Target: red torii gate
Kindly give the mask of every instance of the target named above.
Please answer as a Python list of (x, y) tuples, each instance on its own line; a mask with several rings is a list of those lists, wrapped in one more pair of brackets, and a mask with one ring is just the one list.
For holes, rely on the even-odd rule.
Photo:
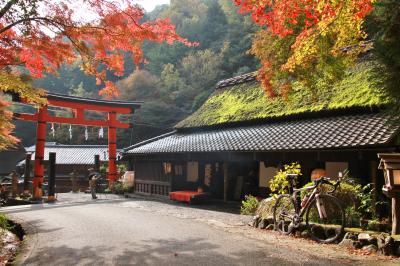
[[(92, 99), (53, 93), (46, 93), (47, 105), (39, 108), (37, 112), (33, 114), (21, 113), (14, 113), (15, 118), (21, 120), (37, 122), (36, 146), (33, 185), (33, 194), (34, 198), (42, 198), (42, 193), (41, 186), (43, 182), (44, 174), (44, 167), (43, 162), (46, 137), (47, 123), (55, 123), (75, 125), (97, 126), (102, 127), (108, 127), (108, 146), (109, 152), (108, 175), (108, 179), (111, 185), (116, 179), (117, 175), (116, 162), (116, 128), (128, 128), (133, 127), (131, 123), (126, 123), (120, 122), (117, 118), (117, 114), (129, 114), (134, 113), (134, 110), (140, 108), (142, 102), (123, 101)], [(72, 118), (52, 116), (48, 112), (47, 107), (50, 106), (72, 109), (74, 115)], [(85, 110), (105, 112), (109, 115), (106, 120), (89, 120), (85, 118)], [(22, 102), (27, 102), (15, 95), (13, 95), (13, 101)]]

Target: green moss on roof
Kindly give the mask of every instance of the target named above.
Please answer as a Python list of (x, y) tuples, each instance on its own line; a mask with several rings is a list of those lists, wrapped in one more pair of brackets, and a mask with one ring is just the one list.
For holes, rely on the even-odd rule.
[(269, 118), (274, 118), (281, 117), (309, 112), (315, 112), (323, 110), (336, 110), (357, 107), (364, 107), (381, 106), (389, 103), (389, 97), (384, 88), (384, 78), (377, 73), (377, 65), (371, 62), (365, 62), (358, 65), (353, 69), (349, 71), (344, 79), (333, 86), (330, 90), (320, 88), (313, 92), (295, 85), (293, 89), (288, 96), (288, 100), (280, 97), (270, 98), (266, 97), (259, 83), (255, 81), (234, 85), (220, 90), (216, 90), (200, 108), (190, 116), (176, 125), (176, 128), (181, 128), (211, 126), (227, 123)]

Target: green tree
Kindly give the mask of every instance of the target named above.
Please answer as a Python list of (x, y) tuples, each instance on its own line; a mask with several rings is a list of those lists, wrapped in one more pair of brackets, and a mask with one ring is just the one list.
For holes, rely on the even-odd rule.
[[(217, 81), (223, 77), (224, 73), (221, 68), (223, 61), (223, 57), (222, 52), (218, 54), (209, 49), (203, 50), (192, 53), (182, 59), (178, 67), (179, 75), (182, 79), (185, 85), (180, 87), (181, 89), (176, 92), (175, 100), (177, 105), (189, 112), (199, 107), (205, 100), (205, 95), (210, 93), (210, 91), (215, 85)], [(196, 98), (196, 105), (193, 104)]]
[(373, 58), (377, 60), (383, 67), (381, 70), (381, 75), (386, 77), (386, 85), (388, 90), (391, 94), (393, 99), (397, 102), (393, 111), (397, 114), (400, 109), (400, 44), (400, 1), (394, 0), (380, 0), (375, 2), (373, 11), (370, 16), (367, 17), (366, 24), (367, 31), (374, 44), (373, 54)]
[(166, 64), (161, 74), (160, 95), (162, 100), (166, 102), (172, 102), (176, 100), (177, 95), (179, 92), (187, 89), (187, 87), (184, 81), (180, 76), (180, 74), (178, 70), (171, 64)]
[(93, 96), (94, 95), (90, 92), (86, 91), (84, 87), (83, 82), (80, 82), (78, 86), (70, 89), (70, 95), (82, 97), (87, 98), (92, 98)]
[(207, 90), (213, 87), (216, 83), (224, 74), (221, 69), (221, 66), (223, 62), (222, 54), (218, 54), (209, 49), (188, 54), (190, 55), (182, 59), (180, 69), (181, 76), (185, 77), (187, 83), (198, 92), (203, 92), (201, 91)]
[[(219, 0), (218, 2), (225, 15), (227, 22), (225, 42), (226, 48), (223, 59), (224, 63), (222, 69), (231, 76), (235, 76), (237, 74), (241, 74), (256, 70), (259, 66), (259, 60), (252, 55), (248, 53), (251, 47), (252, 40), (255, 33), (260, 29), (257, 25), (253, 23), (249, 15), (244, 15), (239, 13), (239, 8), (230, 0)], [(247, 72), (242, 71), (246, 69)], [(239, 69), (243, 69), (240, 72)]]
[(146, 70), (135, 70), (132, 74), (125, 78), (117, 82), (117, 86), (120, 91), (120, 99), (129, 100), (141, 100), (152, 99), (158, 95), (158, 89), (159, 78)]

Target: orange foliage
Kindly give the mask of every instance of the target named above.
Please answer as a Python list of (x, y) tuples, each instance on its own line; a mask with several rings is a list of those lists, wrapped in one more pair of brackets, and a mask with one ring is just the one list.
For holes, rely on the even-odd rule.
[[(110, 72), (117, 76), (122, 76), (124, 72), (124, 58), (127, 53), (138, 67), (147, 63), (142, 51), (142, 46), (145, 41), (160, 43), (165, 42), (169, 44), (179, 42), (189, 46), (198, 45), (179, 36), (175, 31), (175, 26), (167, 19), (160, 19), (153, 21), (143, 21), (144, 12), (142, 8), (127, 0), (27, 0), (7, 0), (0, 3), (0, 151), (18, 142), (11, 134), (14, 127), (11, 122), (12, 114), (7, 108), (9, 103), (1, 99), (2, 92), (14, 92), (36, 104), (43, 104), (43, 92), (32, 87), (21, 79), (15, 66), (25, 66), (32, 78), (40, 78), (45, 73), (56, 73), (58, 68), (63, 64), (70, 64), (79, 61), (85, 73), (95, 76), (97, 85), (103, 84), (104, 88), (99, 93), (102, 97), (111, 98), (119, 95), (116, 85), (106, 79), (106, 74)], [(86, 16), (85, 20), (79, 16)]]
[[(142, 50), (142, 45), (145, 40), (160, 43), (165, 42), (169, 44), (179, 42), (189, 46), (198, 45), (179, 36), (175, 31), (175, 26), (167, 19), (142, 22), (144, 13), (142, 8), (125, 0), (116, 1), (110, 0), (81, 0), (82, 6), (88, 8), (84, 12), (90, 14), (91, 21), (85, 21), (76, 18), (78, 14), (76, 8), (71, 7), (71, 1), (65, 0), (56, 1), (48, 0), (39, 1), (43, 4), (43, 9), (38, 7), (32, 13), (9, 14), (15, 10), (11, 7), (17, 2), (10, 0), (11, 6), (2, 16), (0, 12), (0, 71), (4, 71), (8, 66), (25, 65), (33, 78), (40, 78), (44, 72), (55, 73), (61, 64), (68, 64), (81, 59), (83, 69), (87, 74), (94, 75), (98, 84), (105, 84), (104, 88), (99, 94), (108, 97), (116, 96), (118, 91), (115, 85), (106, 80), (106, 72), (98, 69), (106, 69), (112, 72), (117, 76), (122, 76), (124, 72), (124, 53), (131, 53), (134, 64), (139, 65), (146, 62)], [(31, 1), (21, 0), (29, 7)], [(4, 11), (6, 6), (0, 8)]]
[[(329, 64), (334, 59), (354, 59), (363, 49), (354, 49), (346, 54), (341, 52), (342, 48), (359, 46), (361, 41), (366, 38), (366, 34), (362, 29), (363, 22), (366, 16), (372, 11), (374, 0), (233, 0), (240, 9), (240, 13), (250, 13), (254, 22), (259, 25), (265, 27), (256, 36), (253, 42), (252, 52), (261, 60), (261, 67), (257, 78), (262, 81), (263, 86), (268, 95), (275, 95), (274, 90), (279, 90), (284, 96), (290, 89), (290, 82), (299, 74), (303, 80), (309, 80), (318, 67), (318, 63), (328, 58), (325, 63)], [(321, 56), (321, 51), (327, 52)]]

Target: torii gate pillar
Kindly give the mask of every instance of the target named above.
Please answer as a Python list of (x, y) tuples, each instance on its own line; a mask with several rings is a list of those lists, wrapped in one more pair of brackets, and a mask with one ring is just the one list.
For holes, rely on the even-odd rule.
[(115, 182), (117, 178), (116, 159), (116, 152), (117, 148), (116, 141), (116, 127), (114, 126), (117, 120), (116, 113), (114, 112), (109, 112), (108, 117), (108, 118), (110, 125), (108, 128), (108, 142), (109, 156), (108, 171), (108, 175), (109, 185), (111, 188), (114, 182)]
[[(116, 101), (86, 98), (60, 94), (52, 93), (46, 93), (47, 105), (39, 108), (36, 114), (24, 113), (14, 113), (14, 118), (26, 121), (30, 121), (37, 122), (37, 138), (35, 154), (35, 163), (33, 183), (33, 199), (42, 199), (42, 184), (44, 180), (44, 164), (43, 166), (46, 136), (46, 123), (56, 123), (74, 125), (81, 125), (103, 127), (108, 127), (109, 169), (108, 176), (110, 188), (115, 181), (117, 177), (116, 161), (117, 153), (116, 138), (117, 128), (131, 128), (133, 124), (119, 121), (116, 114), (132, 114), (136, 108), (140, 108), (142, 102), (122, 101)], [(73, 110), (73, 117), (60, 117), (51, 115), (47, 111), (47, 106), (56, 106), (54, 107), (68, 108)], [(108, 114), (108, 119), (88, 119), (84, 116), (86, 110), (102, 112)], [(22, 99), (17, 95), (13, 94), (13, 101), (22, 102), (26, 103), (26, 99)]]
[(38, 111), (37, 130), (36, 137), (35, 162), (34, 172), (33, 185), (33, 199), (42, 199), (42, 185), (44, 178), (44, 164), (43, 166), (44, 155), (46, 136), (46, 121), (45, 116), (47, 111), (47, 107), (41, 107)]

